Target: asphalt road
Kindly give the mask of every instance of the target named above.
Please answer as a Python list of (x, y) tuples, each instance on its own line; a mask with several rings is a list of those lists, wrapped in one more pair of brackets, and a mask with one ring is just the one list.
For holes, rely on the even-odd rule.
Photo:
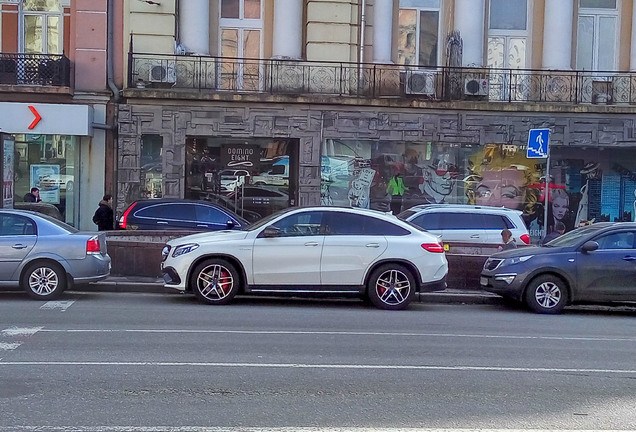
[(537, 315), (505, 305), (451, 305), (415, 303), (405, 312), (380, 311), (356, 301), (255, 299), (246, 297), (224, 307), (204, 306), (190, 296), (129, 293), (68, 293), (58, 302), (35, 302), (20, 293), (0, 293), (0, 431), (195, 431), (390, 430), (394, 428), (412, 428), (458, 430), (527, 429), (636, 430), (636, 311), (571, 309), (561, 316)]

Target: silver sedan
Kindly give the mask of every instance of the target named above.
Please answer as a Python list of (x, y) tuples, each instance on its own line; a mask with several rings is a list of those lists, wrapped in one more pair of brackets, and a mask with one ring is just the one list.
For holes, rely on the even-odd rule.
[(81, 232), (69, 225), (45, 215), (29, 211), (0, 209), (0, 286), (11, 287), (22, 287), (33, 299), (50, 300), (59, 297), (64, 290), (75, 283), (88, 283), (106, 278), (110, 273), (111, 259), (107, 252), (105, 233)]

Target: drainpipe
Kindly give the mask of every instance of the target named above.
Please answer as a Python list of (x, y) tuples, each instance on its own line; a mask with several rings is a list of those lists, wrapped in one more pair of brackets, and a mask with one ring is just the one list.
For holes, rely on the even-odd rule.
[(362, 63), (364, 63), (364, 51), (365, 39), (366, 17), (366, 0), (361, 0), (360, 28), (360, 36), (359, 57), (358, 62), (359, 66), (358, 75), (358, 92), (359, 94), (362, 86), (363, 78), (363, 72)]
[(107, 0), (107, 82), (108, 86), (113, 93), (114, 102), (118, 102), (120, 98), (120, 91), (117, 87), (114, 81), (114, 61), (113, 57), (114, 49), (114, 6), (113, 4), (115, 0)]

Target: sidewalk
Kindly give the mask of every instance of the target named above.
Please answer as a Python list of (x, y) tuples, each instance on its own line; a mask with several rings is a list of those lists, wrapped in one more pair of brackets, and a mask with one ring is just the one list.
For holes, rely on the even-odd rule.
[[(177, 293), (177, 291), (169, 288), (164, 288), (162, 279), (128, 276), (124, 277), (116, 276), (111, 276), (101, 281), (84, 286), (73, 288), (74, 291), (121, 292), (154, 293)], [(469, 290), (447, 289), (443, 291), (421, 294), (420, 301), (426, 303), (472, 304), (498, 304), (502, 302), (502, 298), (494, 294), (479, 290)]]

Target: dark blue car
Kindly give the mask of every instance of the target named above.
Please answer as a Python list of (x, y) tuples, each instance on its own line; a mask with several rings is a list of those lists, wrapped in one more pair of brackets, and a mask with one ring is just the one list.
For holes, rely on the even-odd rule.
[(494, 254), (487, 260), (481, 273), (480, 284), (484, 290), (525, 303), (529, 308), (538, 313), (556, 314), (562, 311), (566, 305), (578, 303), (589, 303), (636, 302), (636, 223), (628, 222), (611, 223), (607, 222), (576, 229), (561, 236), (540, 247), (524, 247)]
[(124, 212), (118, 222), (119, 229), (136, 230), (170, 230), (211, 231), (233, 229), (241, 230), (248, 226), (249, 222), (225, 207), (212, 203), (204, 201), (173, 199), (148, 199), (133, 202)]

